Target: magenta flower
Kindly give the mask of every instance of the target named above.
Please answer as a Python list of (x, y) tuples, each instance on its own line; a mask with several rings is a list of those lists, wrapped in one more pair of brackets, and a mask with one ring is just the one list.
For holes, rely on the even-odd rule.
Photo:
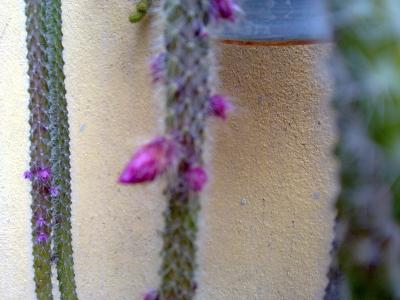
[(238, 5), (233, 1), (235, 0), (211, 0), (211, 7), (212, 13), (216, 19), (225, 19), (230, 21), (234, 21), (236, 13), (240, 11), (240, 9)]
[(48, 240), (48, 234), (44, 232), (40, 232), (36, 238), (36, 241), (39, 243), (46, 243)]
[(220, 118), (224, 120), (227, 118), (227, 114), (233, 110), (233, 105), (229, 98), (225, 96), (217, 94), (210, 97), (209, 104), (210, 114)]
[(30, 180), (32, 180), (33, 176), (32, 172), (28, 171), (25, 171), (23, 174), (24, 178)]
[(143, 300), (159, 300), (159, 296), (157, 291), (156, 290), (152, 290), (148, 292), (147, 292), (144, 297)]
[(189, 187), (191, 189), (195, 191), (201, 191), (206, 183), (208, 179), (207, 173), (205, 171), (202, 167), (191, 167), (186, 171), (185, 176), (185, 178)]
[(164, 137), (158, 137), (149, 143), (144, 145), (137, 150), (123, 171), (119, 178), (119, 183), (130, 184), (153, 181), (156, 177), (160, 175), (171, 165), (176, 153), (176, 148), (174, 142)]
[(159, 82), (159, 81), (163, 80), (164, 77), (165, 63), (166, 56), (165, 53), (161, 53), (152, 57), (150, 64), (150, 72), (152, 77), (153, 83)]

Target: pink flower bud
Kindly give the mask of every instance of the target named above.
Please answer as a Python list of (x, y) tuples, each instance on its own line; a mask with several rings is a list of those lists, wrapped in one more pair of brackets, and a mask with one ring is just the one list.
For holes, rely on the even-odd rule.
[(156, 290), (152, 290), (148, 292), (147, 292), (144, 297), (143, 300), (159, 300), (159, 296), (157, 291)]
[(165, 53), (162, 53), (152, 57), (150, 64), (150, 72), (152, 77), (153, 83), (159, 82), (159, 81), (163, 80), (164, 77), (165, 63), (166, 56)]
[(185, 174), (185, 178), (189, 187), (193, 190), (196, 191), (201, 191), (206, 183), (208, 179), (208, 177), (205, 171), (202, 167), (193, 167), (195, 168), (190, 167), (186, 172)]
[(164, 137), (158, 137), (149, 143), (144, 145), (137, 150), (123, 171), (119, 178), (119, 183), (130, 184), (153, 181), (156, 177), (160, 175), (171, 165), (176, 153), (176, 148), (174, 142)]
[(233, 110), (233, 105), (227, 96), (217, 94), (210, 97), (209, 108), (210, 110), (210, 114), (220, 118), (224, 120), (227, 118), (227, 114)]
[(235, 0), (211, 0), (211, 5), (212, 13), (216, 19), (225, 19), (230, 21), (234, 21), (235, 20), (235, 16), (237, 12), (241, 11), (239, 6), (233, 1)]

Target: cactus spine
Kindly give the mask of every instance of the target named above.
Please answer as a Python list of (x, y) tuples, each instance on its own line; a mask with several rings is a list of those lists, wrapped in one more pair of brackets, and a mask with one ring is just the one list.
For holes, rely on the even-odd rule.
[(52, 293), (51, 272), (51, 243), (50, 239), (51, 231), (50, 223), (52, 218), (51, 213), (51, 206), (50, 185), (47, 176), (40, 176), (40, 172), (49, 169), (50, 163), (50, 137), (48, 129), (49, 124), (48, 107), (49, 109), (47, 78), (48, 74), (47, 67), (46, 43), (45, 30), (45, 13), (44, 2), (39, 0), (26, 0), (26, 22), (28, 55), (27, 55), (29, 66), (28, 73), (29, 77), (30, 111), (30, 142), (31, 140), (30, 153), (31, 158), (30, 167), (32, 186), (31, 192), (32, 198), (32, 226), (33, 248), (35, 289), (38, 299), (42, 300), (53, 299)]
[(63, 70), (64, 65), (63, 56), (62, 33), (61, 0), (46, 0), (46, 20), (47, 30), (46, 34), (48, 45), (47, 44), (49, 81), (48, 82), (49, 94), (49, 129), (51, 141), (51, 181), (54, 192), (52, 196), (53, 224), (53, 253), (56, 258), (57, 270), (61, 299), (70, 300), (77, 299), (73, 265), (73, 256), (71, 226), (71, 203), (70, 168), (69, 129), (66, 93), (64, 82), (65, 77)]
[(28, 62), (29, 66), (30, 119), (31, 131), (30, 135), (31, 145), (30, 150), (31, 156), (30, 171), (25, 175), (32, 180), (32, 211), (33, 249), (36, 290), (37, 298), (41, 300), (52, 299), (51, 265), (52, 257), (57, 258), (57, 271), (61, 295), (61, 299), (77, 299), (74, 279), (71, 238), (70, 209), (71, 201), (70, 192), (69, 136), (68, 127), (67, 106), (65, 95), (62, 52), (61, 13), (61, 0), (26, 0)]
[(337, 61), (341, 62), (342, 68), (336, 72), (336, 93), (333, 100), (338, 116), (339, 140), (336, 153), (341, 163), (340, 177), (342, 188), (337, 200), (338, 220), (336, 228), (336, 239), (338, 246), (332, 266), (331, 274), (337, 266), (342, 270), (345, 278), (345, 285), (340, 292), (340, 299), (400, 299), (400, 237), (398, 208), (400, 203), (400, 156), (397, 148), (400, 143), (400, 90), (399, 86), (400, 72), (400, 32), (396, 12), (400, 12), (400, 2), (385, 0), (380, 1), (374, 0), (331, 0), (331, 7), (335, 36), (337, 43)]
[(196, 286), (195, 278), (196, 262), (196, 237), (198, 228), (197, 221), (200, 206), (198, 192), (191, 190), (184, 176), (190, 166), (199, 166), (204, 165), (202, 155), (206, 120), (210, 91), (210, 42), (208, 36), (200, 34), (209, 22), (209, 0), (166, 0), (163, 8), (165, 16), (164, 45), (166, 50), (165, 61), (166, 68), (165, 82), (166, 104), (166, 126), (167, 134), (173, 136), (180, 149), (180, 154), (177, 161), (167, 174), (167, 186), (164, 192), (168, 202), (164, 215), (165, 227), (163, 234), (162, 264), (160, 269), (161, 283), (159, 290), (159, 295), (162, 300), (185, 300), (194, 298)]

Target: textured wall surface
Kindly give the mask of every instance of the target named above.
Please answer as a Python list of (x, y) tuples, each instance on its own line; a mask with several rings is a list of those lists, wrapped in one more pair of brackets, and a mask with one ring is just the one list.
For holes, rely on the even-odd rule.
[(214, 181), (209, 202), (205, 207), (204, 247), (202, 252), (203, 280), (205, 284), (201, 286), (201, 299), (291, 299), (322, 299), (325, 282), (325, 275), (329, 260), (329, 250), (333, 220), (331, 205), (335, 190), (334, 164), (331, 154), (334, 132), (327, 93), (329, 86), (328, 82), (315, 74), (318, 63), (328, 52), (327, 46), (306, 46), (250, 48), (226, 46), (220, 52), (222, 87), (229, 93), (235, 96), (238, 109), (227, 128), (216, 126), (214, 144)]
[[(321, 299), (326, 279), (333, 220), (331, 205), (335, 190), (335, 166), (330, 154), (334, 136), (331, 114), (327, 100), (329, 85), (315, 70), (321, 58), (326, 56), (328, 46), (257, 47), (220, 46), (219, 57), (221, 64), (221, 89), (234, 96), (237, 108), (235, 114), (226, 125), (217, 121), (211, 122), (214, 137), (210, 142), (209, 153), (214, 182), (207, 187), (208, 199), (204, 201), (200, 248), (199, 299), (229, 300)], [(127, 1), (64, 0), (63, 12), (64, 22), (67, 97), (69, 102), (72, 145), (73, 228), (77, 284), (80, 299), (119, 300), (130, 299), (139, 300), (145, 290), (157, 286), (158, 254), (161, 242), (157, 232), (162, 228), (161, 214), (164, 208), (160, 185), (129, 187), (116, 185), (116, 178), (135, 147), (161, 131), (162, 99), (153, 98), (147, 67), (151, 42), (148, 22), (132, 26), (126, 19), (132, 4)], [(0, 299), (34, 299), (31, 262), (29, 185), (21, 177), (28, 164), (27, 83), (23, 0), (3, 0), (0, 10), (0, 209)]]

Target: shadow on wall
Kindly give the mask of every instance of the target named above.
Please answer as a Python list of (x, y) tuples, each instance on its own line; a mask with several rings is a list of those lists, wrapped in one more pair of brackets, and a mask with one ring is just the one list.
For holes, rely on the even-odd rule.
[(203, 268), (199, 299), (322, 299), (325, 288), (334, 215), (332, 203), (335, 190), (335, 164), (331, 154), (335, 136), (332, 114), (329, 103), (330, 81), (325, 75), (315, 71), (329, 54), (330, 45), (309, 45), (311, 46), (266, 47), (221, 46), (219, 57), (221, 69), (222, 88), (234, 97), (237, 106), (234, 116), (229, 121), (227, 129), (215, 125), (213, 146), (211, 151), (213, 156), (214, 179), (211, 196), (203, 212), (206, 219), (206, 228), (202, 237), (205, 243), (201, 252)]

